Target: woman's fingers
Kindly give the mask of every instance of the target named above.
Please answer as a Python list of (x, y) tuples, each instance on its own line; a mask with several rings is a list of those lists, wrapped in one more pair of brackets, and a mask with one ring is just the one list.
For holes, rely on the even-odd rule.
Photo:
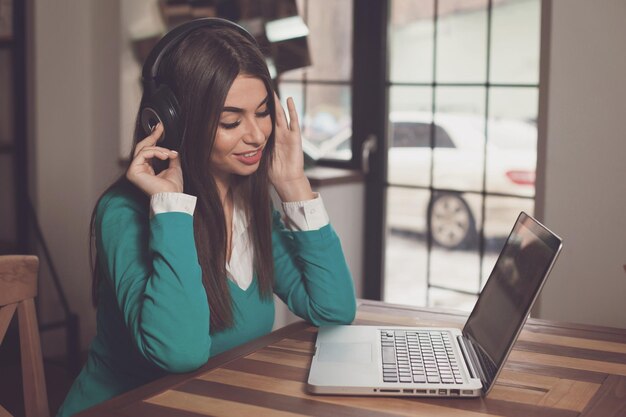
[(283, 106), (282, 105), (279, 98), (275, 93), (274, 95), (275, 99), (276, 119), (276, 123), (277, 127), (288, 127), (286, 113)]
[(163, 160), (174, 157), (174, 158), (178, 155), (177, 152), (169, 150), (170, 149), (154, 146), (145, 147), (140, 150), (135, 157), (135, 159), (141, 158), (141, 159), (145, 160), (156, 157)]
[(158, 141), (162, 135), (164, 130), (162, 123), (158, 123), (153, 130), (150, 135), (149, 135), (141, 141), (137, 143), (135, 148), (134, 155), (135, 156), (144, 148), (150, 146), (154, 146)]
[[(126, 177), (134, 184), (148, 195), (152, 195), (159, 192), (181, 192), (183, 188), (182, 185), (182, 173), (178, 152), (159, 146), (155, 146), (163, 132), (162, 124), (158, 124), (151, 134), (137, 144), (134, 151), (134, 157), (126, 173)], [(162, 171), (156, 176), (151, 161), (154, 158), (159, 159), (164, 161), (169, 160), (169, 168)]]
[(289, 130), (293, 132), (300, 133), (300, 129), (298, 117), (296, 109), (295, 104), (292, 97), (287, 98), (287, 105), (289, 113), (290, 120), (289, 125)]
[(300, 128), (298, 116), (294, 101), (292, 97), (287, 98), (287, 107), (289, 114), (289, 122), (287, 122), (287, 116), (285, 110), (280, 101), (277, 95), (275, 94), (276, 122), (276, 126), (280, 128), (284, 127), (291, 132), (300, 133)]
[(181, 165), (180, 158), (178, 158), (178, 153), (174, 151), (169, 151), (171, 152), (170, 157), (169, 167), (172, 168), (181, 168)]
[(143, 149), (132, 161), (127, 171), (126, 177), (138, 186), (138, 176), (146, 173), (152, 176), (156, 175), (150, 161), (153, 157), (162, 160), (166, 160), (170, 158), (167, 154), (159, 150), (150, 148), (152, 149)]

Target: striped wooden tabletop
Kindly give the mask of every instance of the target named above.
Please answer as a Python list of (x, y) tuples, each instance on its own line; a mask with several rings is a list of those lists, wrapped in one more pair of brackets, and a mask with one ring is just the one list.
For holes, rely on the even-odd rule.
[[(288, 326), (262, 338), (213, 358), (202, 368), (194, 373), (169, 376), (120, 396), (80, 414), (84, 417), (160, 416), (177, 417), (206, 416), (399, 416), (505, 416), (509, 417), (550, 416), (568, 417), (581, 416), (605, 417), (626, 416), (626, 330), (602, 327), (560, 323), (529, 319), (489, 397), (474, 399), (455, 399), (392, 397), (317, 396), (306, 394), (305, 387), (317, 329), (301, 322)], [(359, 307), (356, 323), (462, 327), (466, 316), (450, 312), (390, 305), (378, 302), (362, 301)]]

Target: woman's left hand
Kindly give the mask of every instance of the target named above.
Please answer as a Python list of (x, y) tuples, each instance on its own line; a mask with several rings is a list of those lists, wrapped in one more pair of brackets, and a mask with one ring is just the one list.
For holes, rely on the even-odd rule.
[(270, 173), (270, 179), (283, 202), (309, 200), (314, 198), (309, 181), (304, 173), (304, 160), (301, 135), (297, 112), (292, 97), (287, 98), (287, 105), (289, 113), (289, 123), (287, 121), (285, 112), (276, 93), (274, 97), (276, 110), (275, 143), (274, 159)]

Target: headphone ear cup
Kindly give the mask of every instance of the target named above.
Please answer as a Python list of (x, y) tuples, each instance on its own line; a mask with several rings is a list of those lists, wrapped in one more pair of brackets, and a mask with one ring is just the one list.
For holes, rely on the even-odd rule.
[(159, 145), (173, 150), (179, 150), (182, 138), (182, 120), (180, 120), (181, 110), (178, 102), (175, 96), (169, 87), (163, 84), (157, 88), (155, 92), (150, 97), (145, 100), (140, 112), (140, 121), (146, 135), (150, 134), (152, 130), (157, 123), (161, 122), (164, 128), (164, 132), (162, 137), (159, 141)]

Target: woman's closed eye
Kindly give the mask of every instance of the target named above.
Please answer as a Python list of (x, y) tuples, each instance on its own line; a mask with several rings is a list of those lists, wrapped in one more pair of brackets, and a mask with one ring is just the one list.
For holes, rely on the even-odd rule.
[(256, 112), (255, 115), (257, 117), (261, 118), (266, 117), (270, 115), (270, 111), (269, 107), (266, 107), (264, 110)]
[(226, 122), (220, 122), (220, 126), (225, 129), (233, 129), (239, 126), (241, 122), (241, 120), (237, 120), (234, 122), (230, 122), (232, 123)]
[[(237, 127), (241, 124), (241, 119), (239, 119), (233, 122), (222, 121), (220, 122), (220, 126), (225, 129), (233, 129)], [(268, 106), (267, 108), (262, 111), (257, 112), (256, 111), (255, 116), (259, 118), (263, 118), (269, 116), (270, 114), (270, 110)]]

